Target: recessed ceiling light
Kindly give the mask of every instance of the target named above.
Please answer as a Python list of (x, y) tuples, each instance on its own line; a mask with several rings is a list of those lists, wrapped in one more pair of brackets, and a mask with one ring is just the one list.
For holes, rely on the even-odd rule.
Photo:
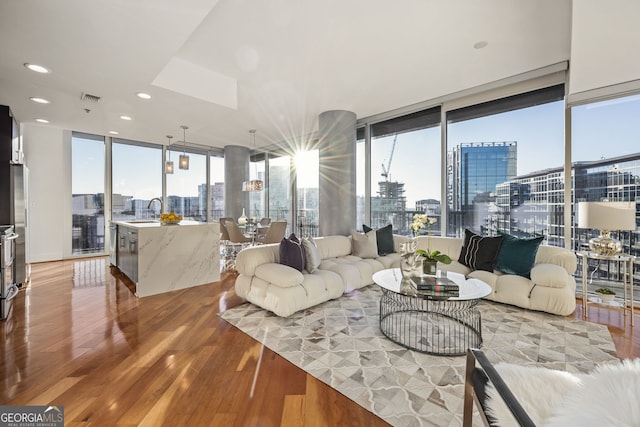
[(113, 135), (117, 135), (120, 133), (116, 131), (110, 131), (108, 133)]
[(480, 41), (476, 43), (475, 43), (473, 47), (476, 49), (481, 49), (487, 46), (488, 44), (488, 42), (486, 41)]
[(136, 95), (137, 96), (142, 99), (147, 100), (151, 99), (151, 95), (148, 94), (143, 92), (137, 92)]
[(35, 64), (25, 63), (24, 66), (31, 70), (35, 72), (42, 73), (50, 73), (50, 70), (45, 67)]
[(48, 104), (51, 102), (48, 100), (43, 98), (37, 97), (30, 97), (29, 99), (34, 102), (37, 103), (44, 104)]
[(124, 115), (120, 116), (121, 119), (127, 121), (131, 121), (132, 119), (131, 117)]
[(42, 123), (47, 124), (51, 122), (49, 120), (40, 118), (36, 118), (35, 121), (39, 123)]

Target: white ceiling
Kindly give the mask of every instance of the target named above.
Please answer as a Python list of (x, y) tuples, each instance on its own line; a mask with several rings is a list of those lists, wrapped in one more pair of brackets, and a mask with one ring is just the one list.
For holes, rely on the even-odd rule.
[[(180, 125), (188, 125), (187, 141), (217, 147), (234, 144), (250, 146), (249, 129), (257, 128), (257, 146), (294, 141), (317, 130), (317, 116), (324, 111), (338, 109), (354, 111), (360, 119), (570, 59), (571, 0), (360, 0), (3, 0), (0, 4), (0, 104), (9, 105), (20, 123), (33, 123), (38, 116), (52, 121), (48, 126), (103, 135), (114, 129), (120, 137), (141, 141), (167, 143), (166, 134), (174, 135), (173, 142), (183, 139)], [(38, 63), (53, 70), (46, 76), (26, 70), (23, 63)], [(102, 97), (98, 104), (79, 99), (83, 92)], [(41, 105), (28, 100), (34, 96), (50, 99), (51, 104)], [(153, 98), (145, 102), (134, 95), (139, 91), (150, 93)], [(473, 46), (481, 40), (489, 44), (481, 50)], [(128, 123), (119, 118), (122, 114), (134, 118)]]

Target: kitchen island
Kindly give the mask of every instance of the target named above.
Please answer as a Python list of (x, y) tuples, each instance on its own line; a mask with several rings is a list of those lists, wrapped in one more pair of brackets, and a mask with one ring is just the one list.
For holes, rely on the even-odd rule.
[(165, 225), (155, 221), (115, 221), (111, 223), (117, 225), (116, 266), (131, 279), (135, 286), (135, 296), (143, 297), (214, 282), (220, 279), (219, 225), (217, 222), (205, 223), (183, 220), (179, 224)]

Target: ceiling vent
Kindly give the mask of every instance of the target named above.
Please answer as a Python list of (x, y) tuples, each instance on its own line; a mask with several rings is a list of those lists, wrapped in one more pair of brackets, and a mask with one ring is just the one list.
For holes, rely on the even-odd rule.
[(94, 103), (98, 103), (100, 101), (101, 97), (83, 92), (81, 95), (81, 100), (90, 102)]

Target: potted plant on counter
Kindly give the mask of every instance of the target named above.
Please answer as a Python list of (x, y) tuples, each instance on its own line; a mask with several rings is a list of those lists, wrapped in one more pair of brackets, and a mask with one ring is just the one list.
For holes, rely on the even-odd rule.
[(595, 290), (595, 291), (600, 298), (603, 303), (609, 303), (613, 301), (615, 297), (616, 293), (612, 290), (608, 288), (599, 288)]

